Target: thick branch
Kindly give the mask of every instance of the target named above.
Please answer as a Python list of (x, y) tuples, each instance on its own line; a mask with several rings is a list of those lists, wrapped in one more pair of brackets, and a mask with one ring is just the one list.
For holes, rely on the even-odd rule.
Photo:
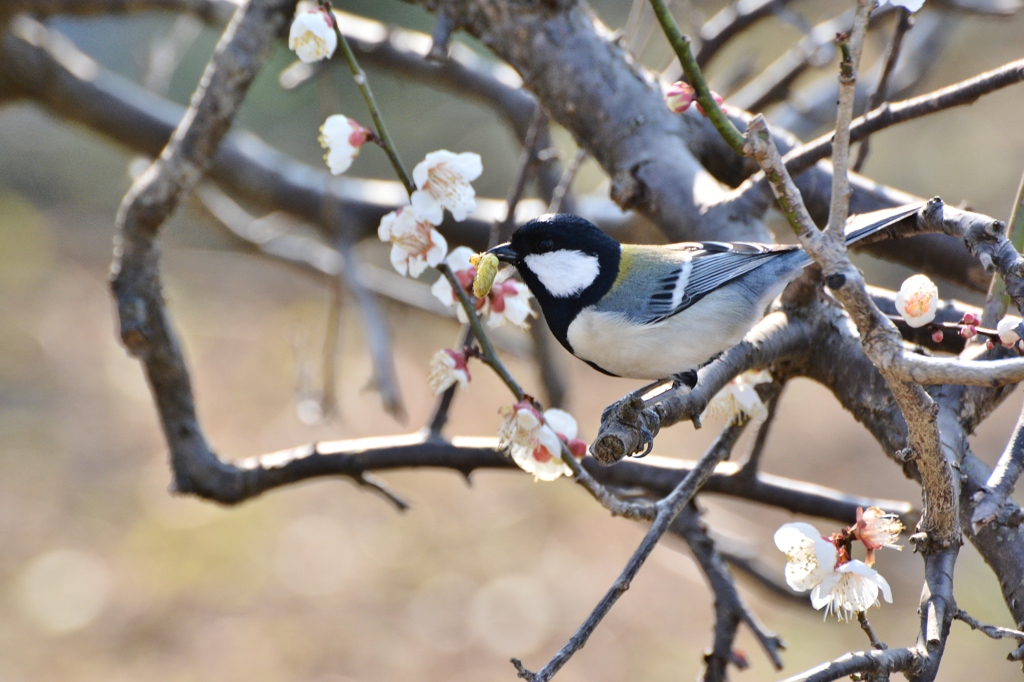
[(251, 0), (233, 18), (216, 49), (188, 111), (158, 160), (137, 179), (122, 202), (117, 221), (118, 229), (112, 287), (117, 304), (121, 338), (129, 352), (143, 362), (171, 452), (176, 488), (185, 491), (193, 491), (228, 473), (204, 440), (195, 412), (189, 375), (162, 298), (156, 237), (163, 222), (201, 178), (228, 129), (249, 87), (269, 53), (277, 33), (289, 18), (290, 4), (282, 0)]

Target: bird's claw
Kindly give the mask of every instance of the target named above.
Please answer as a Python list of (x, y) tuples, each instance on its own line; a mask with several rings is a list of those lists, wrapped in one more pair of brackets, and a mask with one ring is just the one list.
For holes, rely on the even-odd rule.
[(640, 457), (646, 456), (653, 450), (654, 440), (660, 428), (660, 419), (653, 409), (645, 408), (643, 401), (637, 394), (632, 394), (611, 405), (604, 411), (600, 430), (597, 438), (591, 447), (591, 453), (603, 464), (612, 464), (627, 456), (634, 455)]

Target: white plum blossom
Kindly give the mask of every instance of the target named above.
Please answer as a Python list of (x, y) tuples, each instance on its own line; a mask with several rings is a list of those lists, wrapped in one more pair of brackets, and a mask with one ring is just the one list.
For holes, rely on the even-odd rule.
[(837, 549), (832, 542), (822, 537), (816, 528), (807, 523), (795, 522), (785, 524), (778, 529), (774, 536), (775, 545), (787, 556), (788, 561), (785, 570), (786, 583), (795, 591), (804, 592), (818, 585), (828, 575), (834, 571), (838, 555)]
[(471, 152), (456, 154), (446, 150), (439, 150), (427, 154), (424, 160), (413, 168), (413, 180), (417, 189), (411, 196), (411, 203), (420, 213), (437, 226), (442, 222), (444, 209), (448, 209), (456, 221), (463, 221), (476, 206), (474, 189), (470, 183), (482, 174), (482, 163), (479, 155)]
[(868, 608), (879, 604), (878, 595), (880, 590), (887, 603), (892, 603), (892, 596), (889, 584), (878, 572), (860, 560), (851, 560), (839, 566), (825, 577), (814, 589), (811, 595), (812, 606), (817, 609), (825, 608), (825, 614), (834, 613), (841, 621), (848, 621), (860, 612), (865, 612)]
[(858, 507), (856, 524), (853, 528), (853, 535), (864, 544), (868, 552), (866, 564), (873, 564), (875, 550), (887, 547), (901, 551), (902, 547), (897, 544), (900, 535), (904, 528), (902, 523), (895, 514), (888, 514), (878, 507), (872, 507), (866, 510)]
[(919, 11), (923, 6), (926, 0), (879, 0), (879, 7), (883, 7), (887, 4), (891, 4), (895, 7), (901, 7), (905, 8), (912, 13)]
[[(532, 295), (524, 284), (510, 278), (511, 270), (507, 269), (498, 273), (487, 295), (476, 300), (475, 309), (491, 328), (499, 327), (507, 321), (521, 328), (528, 328), (530, 316), (537, 316), (530, 306), (530, 299)], [(471, 293), (477, 270), (470, 260), (474, 252), (467, 247), (456, 247), (445, 260), (466, 292)], [(435, 297), (447, 306), (456, 305), (458, 318), (463, 324), (468, 323), (468, 318), (465, 311), (459, 303), (451, 284), (445, 277), (440, 277), (432, 286), (431, 290)]]
[(457, 382), (463, 390), (467, 390), (471, 377), (468, 366), (468, 358), (465, 352), (461, 352), (448, 349), (442, 349), (435, 354), (430, 363), (430, 372), (428, 376), (428, 384), (435, 395), (439, 395)]
[(409, 274), (417, 278), (428, 266), (435, 267), (443, 261), (447, 251), (447, 243), (443, 236), (434, 228), (432, 224), (421, 216), (411, 207), (405, 206), (387, 214), (382, 218), (378, 231), (379, 239), (393, 243), (390, 258), (393, 267), (402, 275)]
[(1004, 317), (998, 323), (996, 328), (1000, 341), (1004, 346), (1011, 347), (1021, 338), (1018, 333), (1017, 329), (1021, 322), (1021, 318), (1009, 317)]
[(736, 377), (723, 387), (711, 400), (700, 417), (701, 422), (708, 418), (723, 419), (731, 419), (742, 414), (757, 422), (764, 421), (768, 415), (767, 408), (754, 387), (758, 384), (772, 382), (771, 373), (765, 370), (746, 372)]
[(522, 401), (510, 407), (506, 406), (501, 410), (504, 420), (499, 430), (499, 447), (508, 450), (515, 463), (525, 471), (534, 475), (535, 481), (552, 481), (563, 475), (571, 476), (572, 472), (562, 458), (562, 441), (566, 444), (574, 458), (582, 458), (586, 452), (586, 444), (576, 438), (577, 426), (573, 417), (565, 411), (553, 408), (546, 411), (542, 414), (527, 401)]
[(369, 130), (353, 120), (343, 115), (337, 114), (328, 117), (320, 128), (320, 133), (318, 140), (322, 148), (328, 150), (324, 157), (330, 171), (334, 175), (340, 175), (348, 169), (371, 134)]
[(299, 58), (302, 62), (311, 63), (330, 58), (333, 54), (337, 46), (337, 37), (333, 24), (334, 20), (325, 10), (319, 8), (306, 11), (298, 11), (291, 25), (288, 46)]
[(909, 326), (915, 328), (923, 327), (934, 320), (938, 305), (938, 290), (935, 284), (926, 276), (922, 274), (917, 274), (906, 279), (901, 286), (895, 300), (897, 311)]

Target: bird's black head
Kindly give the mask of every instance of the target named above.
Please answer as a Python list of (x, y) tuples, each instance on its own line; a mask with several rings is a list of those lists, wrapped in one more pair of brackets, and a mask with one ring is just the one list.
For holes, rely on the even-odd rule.
[(620, 244), (582, 217), (569, 214), (547, 214), (526, 223), (513, 234), (511, 241), (491, 250), (499, 259), (513, 264), (518, 268), (523, 280), (537, 299), (555, 336), (565, 345), (566, 330), (580, 310), (598, 301), (612, 286), (617, 276), (621, 252)]

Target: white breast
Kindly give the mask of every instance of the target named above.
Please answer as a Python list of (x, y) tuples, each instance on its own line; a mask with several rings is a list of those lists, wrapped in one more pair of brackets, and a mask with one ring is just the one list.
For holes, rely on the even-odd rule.
[[(760, 318), (763, 311), (733, 299), (735, 295), (727, 289), (711, 293), (682, 313), (652, 325), (638, 326), (623, 314), (598, 311), (591, 307), (582, 311), (567, 329), (567, 339), (577, 356), (621, 377), (650, 380), (662, 379), (701, 366), (715, 355), (738, 343)], [(693, 320), (701, 320), (700, 327), (693, 326)]]

